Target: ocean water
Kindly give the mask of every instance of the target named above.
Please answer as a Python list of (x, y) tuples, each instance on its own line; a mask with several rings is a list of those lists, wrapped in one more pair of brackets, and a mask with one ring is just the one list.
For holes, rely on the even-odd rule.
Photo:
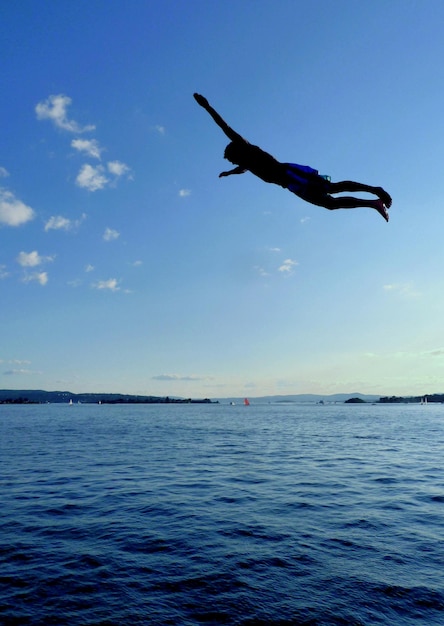
[(335, 625), (444, 625), (444, 405), (314, 405), (252, 404), (248, 407), (221, 405), (145, 405), (139, 406), (71, 405), (0, 406), (0, 625), (192, 625), (201, 624), (330, 626)]

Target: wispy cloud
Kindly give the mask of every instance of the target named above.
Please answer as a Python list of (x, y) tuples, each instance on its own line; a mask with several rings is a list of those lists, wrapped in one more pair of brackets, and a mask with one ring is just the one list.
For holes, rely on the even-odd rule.
[(68, 281), (67, 280), (67, 285), (74, 288), (80, 287), (82, 284), (82, 280), (80, 279), (76, 279)]
[(279, 272), (286, 273), (292, 273), (293, 269), (299, 264), (298, 262), (291, 259), (286, 259), (278, 269)]
[(191, 195), (191, 190), (187, 189), (180, 189), (178, 193), (179, 197), (187, 197)]
[(47, 272), (36, 272), (31, 274), (27, 274), (22, 280), (26, 283), (33, 282), (33, 281), (38, 282), (41, 286), (45, 286), (47, 284), (48, 280), (48, 276)]
[(88, 273), (94, 271), (94, 269), (95, 269), (93, 265), (89, 264), (85, 266), (85, 272)]
[[(25, 268), (25, 272), (29, 268), (34, 268), (47, 262), (52, 262), (55, 257), (47, 256), (41, 256), (36, 250), (29, 253), (21, 251), (16, 260), (18, 264)], [(43, 286), (47, 284), (48, 280), (48, 273), (43, 271), (41, 272), (25, 273), (23, 278), (22, 281), (26, 283), (33, 282), (37, 282)]]
[(419, 291), (416, 289), (412, 283), (394, 283), (392, 284), (387, 284), (383, 286), (384, 291), (394, 293), (406, 297), (417, 297), (421, 295)]
[(444, 356), (444, 348), (438, 348), (440, 349), (436, 349), (428, 351), (421, 353), (421, 356), (426, 357), (439, 357)]
[(267, 277), (270, 276), (270, 272), (269, 272), (262, 267), (260, 266), (254, 266), (254, 270), (261, 276), (263, 277)]
[(197, 381), (212, 380), (212, 378), (207, 376), (191, 375), (167, 374), (161, 374), (152, 377), (152, 380), (163, 381), (190, 381), (192, 382)]
[(267, 257), (263, 259), (261, 263), (253, 266), (254, 271), (261, 277), (267, 278), (280, 273), (288, 276), (292, 275), (295, 267), (299, 265), (298, 261), (288, 258), (278, 264), (280, 260), (276, 261), (276, 255), (282, 253), (282, 250), (278, 247), (269, 247), (265, 249)]
[(100, 160), (101, 157), (101, 153), (103, 150), (95, 139), (90, 140), (82, 139), (75, 139), (71, 141), (71, 146), (80, 152), (85, 153), (89, 156)]
[(35, 267), (42, 264), (46, 262), (50, 262), (54, 260), (54, 257), (48, 256), (44, 257), (39, 255), (38, 251), (33, 251), (29, 253), (21, 251), (17, 258), (17, 262), (23, 267)]
[(166, 128), (164, 125), (158, 124), (154, 124), (156, 125), (149, 125), (148, 128), (149, 132), (152, 133), (154, 132), (157, 133), (162, 136), (166, 134)]
[(45, 231), (54, 230), (60, 230), (69, 231), (74, 230), (79, 227), (82, 222), (86, 219), (86, 214), (82, 214), (80, 218), (76, 220), (71, 220), (62, 216), (53, 216), (49, 218), (45, 225), (44, 229)]
[(9, 226), (19, 226), (33, 219), (34, 217), (34, 213), (33, 209), (25, 204), (20, 200), (11, 192), (4, 188), (0, 188), (0, 224), (5, 224)]
[(0, 178), (5, 178), (9, 176), (9, 172), (4, 167), (0, 166)]
[(6, 269), (6, 265), (0, 265), (0, 280), (5, 278), (9, 276), (9, 272)]
[(108, 242), (115, 240), (120, 236), (120, 233), (117, 231), (107, 227), (103, 235), (103, 239)]
[(419, 351), (407, 351), (399, 350), (395, 352), (385, 353), (378, 353), (368, 352), (363, 354), (364, 357), (372, 359), (378, 359), (387, 361), (392, 359), (403, 360), (412, 360), (417, 361), (420, 359), (436, 359), (444, 357), (444, 348), (436, 348), (431, 350)]
[(21, 369), (11, 369), (4, 372), (3, 371), (3, 375), (7, 376), (24, 375), (29, 375), (40, 374), (43, 372), (38, 372), (20, 368)]
[(111, 279), (105, 280), (100, 280), (95, 283), (93, 283), (92, 287), (98, 290), (103, 290), (116, 291), (120, 290), (119, 283), (118, 279), (112, 278)]
[(81, 126), (75, 121), (68, 118), (67, 110), (73, 100), (69, 97), (62, 94), (51, 95), (45, 100), (38, 103), (35, 108), (37, 119), (42, 120), (49, 120), (53, 122), (56, 127), (74, 133), (81, 133), (91, 131), (95, 129), (94, 125)]

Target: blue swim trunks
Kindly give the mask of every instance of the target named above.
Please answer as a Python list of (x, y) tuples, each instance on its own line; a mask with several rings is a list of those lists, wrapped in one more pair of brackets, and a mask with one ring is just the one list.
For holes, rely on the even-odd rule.
[[(306, 166), (288, 163), (287, 166), (292, 166), (298, 170), (296, 171), (291, 168), (287, 169), (286, 172), (290, 177), (291, 181), (287, 188), (294, 193), (298, 195), (308, 194), (315, 189), (319, 192), (320, 187), (322, 188), (321, 182), (330, 182), (330, 176), (320, 175), (317, 169)], [(304, 174), (308, 174), (308, 176), (304, 176)]]

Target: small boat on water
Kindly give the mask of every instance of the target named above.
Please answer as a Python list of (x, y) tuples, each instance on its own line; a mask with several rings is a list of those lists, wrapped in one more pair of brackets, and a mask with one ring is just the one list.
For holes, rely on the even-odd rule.
[(250, 404), (250, 403), (248, 399), (249, 398), (245, 398), (244, 400), (244, 404), (245, 406), (249, 406)]

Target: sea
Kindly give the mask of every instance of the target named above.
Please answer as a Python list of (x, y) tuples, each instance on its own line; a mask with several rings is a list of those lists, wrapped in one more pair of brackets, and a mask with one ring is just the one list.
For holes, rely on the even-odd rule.
[(0, 625), (112, 626), (152, 625), (327, 626), (433, 626), (444, 625), (444, 404), (267, 404), (252, 400), (250, 406), (219, 404), (150, 405), (63, 404), (0, 406)]

